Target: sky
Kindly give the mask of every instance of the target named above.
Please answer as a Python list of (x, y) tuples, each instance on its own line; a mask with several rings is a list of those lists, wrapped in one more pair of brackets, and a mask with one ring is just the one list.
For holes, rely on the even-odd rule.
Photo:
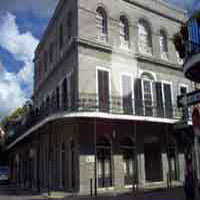
[[(33, 84), (33, 72), (34, 66), (33, 64), (34, 52), (40, 40), (58, 2), (58, 0), (0, 0), (0, 119), (5, 116), (13, 112), (16, 108), (20, 107), (32, 96)], [(165, 0), (179, 7), (187, 9), (190, 13), (197, 8), (200, 7), (200, 0)]]

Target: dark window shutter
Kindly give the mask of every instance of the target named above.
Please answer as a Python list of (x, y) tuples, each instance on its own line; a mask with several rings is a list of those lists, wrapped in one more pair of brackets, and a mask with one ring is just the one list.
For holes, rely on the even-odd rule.
[(56, 89), (56, 101), (57, 109), (61, 108), (60, 107), (60, 90), (58, 86)]
[(171, 85), (167, 84), (165, 84), (163, 85), (164, 91), (165, 107), (165, 113), (167, 118), (172, 118), (173, 116), (173, 111), (172, 100)]
[[(182, 118), (184, 120), (188, 120), (189, 116), (189, 112), (188, 108), (184, 108), (183, 106), (182, 111), (182, 115), (183, 113)], [(181, 86), (180, 89), (180, 94), (182, 95), (186, 95), (187, 93), (187, 87)]]
[(128, 76), (122, 76), (122, 86), (123, 92), (122, 90), (123, 96), (123, 110), (125, 114), (131, 114), (133, 113), (132, 102), (132, 95), (131, 82), (131, 78)]
[(137, 115), (141, 115), (145, 114), (143, 112), (143, 107), (142, 92), (142, 84), (141, 79), (137, 78), (135, 81), (134, 88), (135, 104), (135, 114)]
[(64, 109), (66, 109), (67, 103), (67, 82), (66, 78), (65, 78), (62, 84), (62, 104)]
[(155, 94), (156, 100), (155, 98), (156, 102), (156, 106), (157, 116), (160, 117), (164, 117), (164, 110), (163, 101), (162, 90), (162, 86), (161, 82), (156, 82), (154, 83), (155, 87)]
[(104, 112), (108, 112), (109, 110), (109, 73), (106, 71), (98, 70), (98, 87), (99, 103), (99, 107), (100, 111)]

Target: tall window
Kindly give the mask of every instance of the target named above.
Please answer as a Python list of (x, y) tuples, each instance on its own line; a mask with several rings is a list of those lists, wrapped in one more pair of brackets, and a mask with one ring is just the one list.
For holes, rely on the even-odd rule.
[(44, 69), (46, 73), (48, 69), (48, 54), (46, 50), (44, 53)]
[(140, 20), (138, 26), (138, 30), (139, 46), (139, 50), (140, 52), (145, 54), (152, 55), (152, 37), (151, 30), (149, 25), (146, 21), (142, 20)]
[(160, 48), (161, 58), (165, 60), (169, 59), (168, 58), (168, 49), (167, 36), (165, 32), (166, 31), (161, 30), (160, 33)]
[(181, 58), (180, 57), (178, 52), (176, 52), (177, 60), (178, 64), (182, 65), (183, 63), (183, 59)]
[(107, 15), (105, 11), (102, 7), (98, 7), (96, 11), (97, 12), (96, 17), (97, 28), (98, 34), (98, 39), (100, 39), (104, 41), (108, 40), (107, 39), (108, 30), (107, 29)]
[(125, 114), (131, 114), (133, 113), (132, 96), (132, 81), (131, 76), (123, 75), (122, 78), (122, 86), (123, 102), (123, 110)]
[(68, 94), (67, 88), (68, 90), (67, 85), (67, 79), (65, 78), (62, 84), (62, 104), (64, 109), (67, 109), (68, 102), (67, 101), (67, 92)]
[(58, 86), (56, 89), (56, 106), (58, 110), (60, 107), (60, 88)]
[(63, 45), (63, 38), (64, 40), (63, 35), (63, 26), (61, 23), (59, 31), (59, 48), (62, 49)]
[(128, 47), (129, 37), (129, 27), (128, 20), (125, 16), (121, 16), (120, 19), (120, 35), (121, 47)]
[(53, 61), (53, 50), (54, 46), (52, 41), (50, 44), (49, 51), (49, 62), (52, 63)]
[(145, 116), (152, 116), (153, 114), (153, 87), (152, 89), (153, 78), (150, 74), (144, 73), (143, 73), (141, 77), (142, 79), (143, 96), (144, 106), (144, 112)]
[(68, 30), (68, 39), (71, 39), (72, 35), (72, 14), (71, 11), (68, 15), (67, 24), (67, 30), (68, 28), (67, 32)]
[(108, 112), (109, 110), (109, 72), (107, 71), (102, 70), (98, 70), (98, 96), (99, 106), (99, 110), (103, 112)]

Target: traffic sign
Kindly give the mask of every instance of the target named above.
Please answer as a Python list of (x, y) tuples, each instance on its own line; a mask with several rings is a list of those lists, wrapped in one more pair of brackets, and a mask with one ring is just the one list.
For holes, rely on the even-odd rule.
[(189, 93), (184, 94), (186, 95), (181, 95), (177, 96), (177, 106), (180, 107), (187, 107), (192, 105), (196, 105), (195, 104), (200, 102), (200, 90), (196, 90), (196, 91)]

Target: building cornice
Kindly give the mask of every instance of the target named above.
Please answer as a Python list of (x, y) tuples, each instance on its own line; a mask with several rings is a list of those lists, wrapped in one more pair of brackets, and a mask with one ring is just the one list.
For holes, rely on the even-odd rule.
[(181, 67), (178, 63), (173, 63), (169, 61), (164, 61), (153, 56), (147, 56), (139, 53), (135, 53), (131, 51), (126, 51), (120, 50), (120, 49), (116, 47), (116, 48), (111, 47), (108, 43), (100, 43), (91, 41), (86, 39), (78, 38), (77, 37), (76, 43), (77, 41), (79, 45), (91, 48), (98, 50), (100, 50), (108, 53), (119, 54), (124, 56), (127, 57), (134, 59), (145, 61), (150, 63), (159, 65), (160, 66), (166, 67), (170, 69), (176, 70), (181, 72), (183, 71)]
[[(186, 20), (185, 21), (183, 20), (178, 19), (180, 18), (174, 17), (173, 17), (168, 14), (163, 13), (157, 10), (153, 9), (149, 6), (143, 5), (140, 3), (134, 0), (122, 0), (133, 5), (137, 6), (141, 8), (149, 11), (156, 14), (166, 18), (170, 20), (175, 21), (181, 24), (185, 23), (185, 22), (187, 19), (185, 16)], [(185, 11), (182, 9), (177, 8), (175, 5), (172, 5), (166, 2), (164, 2), (160, 0), (156, 0), (156, 3), (158, 3), (166, 7), (174, 10), (181, 13), (182, 14), (186, 16), (187, 15), (187, 11)]]

